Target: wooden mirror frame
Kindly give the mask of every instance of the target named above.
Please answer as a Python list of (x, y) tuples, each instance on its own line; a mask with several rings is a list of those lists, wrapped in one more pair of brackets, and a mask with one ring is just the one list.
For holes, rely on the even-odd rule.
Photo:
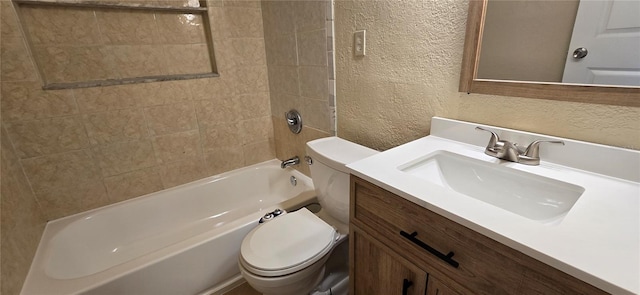
[(640, 107), (640, 87), (623, 87), (592, 85), (574, 85), (558, 83), (497, 80), (477, 79), (477, 75), (485, 16), (488, 0), (470, 0), (468, 12), (464, 49), (459, 88), (460, 92), (497, 95), (566, 101), (625, 106)]

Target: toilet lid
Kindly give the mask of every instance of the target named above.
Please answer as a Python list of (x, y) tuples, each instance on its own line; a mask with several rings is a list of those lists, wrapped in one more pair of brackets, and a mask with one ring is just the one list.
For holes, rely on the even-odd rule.
[(280, 216), (255, 228), (246, 236), (241, 245), (241, 259), (256, 270), (269, 271), (274, 271), (293, 268), (298, 270), (318, 260), (328, 253), (336, 238), (336, 230), (304, 207), (297, 211)]

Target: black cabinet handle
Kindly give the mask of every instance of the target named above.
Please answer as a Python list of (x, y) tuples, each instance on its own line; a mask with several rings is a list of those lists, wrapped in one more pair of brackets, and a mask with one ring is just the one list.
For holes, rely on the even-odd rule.
[(409, 279), (405, 279), (403, 280), (402, 295), (406, 295), (408, 294), (408, 290), (413, 284), (413, 282), (408, 280)]
[(456, 268), (458, 268), (459, 264), (458, 262), (452, 259), (455, 253), (450, 252), (446, 255), (436, 250), (430, 246), (420, 240), (416, 238), (418, 232), (414, 232), (410, 234), (404, 231), (400, 231), (401, 235), (434, 255), (439, 258)]

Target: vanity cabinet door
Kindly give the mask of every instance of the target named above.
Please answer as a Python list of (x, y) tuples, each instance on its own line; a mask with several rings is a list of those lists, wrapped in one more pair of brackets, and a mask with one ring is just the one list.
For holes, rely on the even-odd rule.
[(356, 228), (352, 227), (350, 238), (350, 243), (353, 243), (350, 248), (356, 250), (349, 254), (352, 256), (350, 280), (352, 289), (349, 294), (374, 295), (374, 294), (395, 295), (424, 295), (427, 283), (427, 273), (417, 267), (398, 255), (382, 244)]
[(429, 279), (426, 295), (460, 295), (464, 293), (465, 293), (465, 291), (461, 291), (459, 292), (448, 286), (444, 284), (444, 283), (433, 276), (430, 276)]

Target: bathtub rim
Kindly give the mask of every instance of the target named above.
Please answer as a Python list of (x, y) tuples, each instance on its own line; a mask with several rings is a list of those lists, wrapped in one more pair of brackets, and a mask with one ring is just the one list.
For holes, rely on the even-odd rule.
[[(46, 286), (48, 282), (56, 281), (56, 292), (63, 292), (67, 294), (80, 294), (92, 289), (109, 283), (167, 258), (184, 252), (208, 242), (211, 238), (228, 234), (238, 227), (245, 226), (250, 223), (258, 221), (264, 214), (277, 208), (288, 210), (294, 210), (306, 205), (317, 201), (315, 191), (310, 177), (290, 167), (286, 169), (297, 178), (298, 182), (302, 182), (309, 188), (296, 196), (229, 222), (224, 227), (211, 230), (188, 238), (179, 242), (151, 252), (96, 273), (84, 277), (65, 279), (57, 279), (47, 276), (45, 270), (45, 265), (49, 249), (45, 249), (45, 244), (51, 241), (56, 235), (68, 225), (80, 219), (91, 215), (98, 211), (142, 201), (159, 192), (174, 191), (187, 186), (202, 184), (262, 167), (276, 166), (280, 169), (280, 161), (276, 159), (266, 161), (243, 167), (176, 186), (115, 203), (56, 219), (47, 222), (20, 293), (26, 295), (26, 291), (35, 292), (44, 290), (42, 285)], [(31, 285), (27, 290), (26, 286), (32, 281), (42, 281)]]
[[(94, 212), (130, 203), (140, 202), (141, 200), (159, 192), (168, 192), (178, 190), (187, 186), (207, 183), (211, 181), (216, 180), (247, 171), (266, 166), (280, 166), (281, 161), (277, 159), (272, 159), (266, 161), (228, 171), (218, 174), (199, 179), (175, 186), (125, 200), (77, 213), (52, 220), (47, 221), (46, 226), (53, 225), (59, 223), (63, 223), (71, 219), (75, 219), (82, 215), (90, 215)], [(313, 184), (310, 177), (295, 169), (289, 167), (284, 169), (296, 175), (295, 175), (299, 182), (301, 179), (308, 187), (313, 188)]]

